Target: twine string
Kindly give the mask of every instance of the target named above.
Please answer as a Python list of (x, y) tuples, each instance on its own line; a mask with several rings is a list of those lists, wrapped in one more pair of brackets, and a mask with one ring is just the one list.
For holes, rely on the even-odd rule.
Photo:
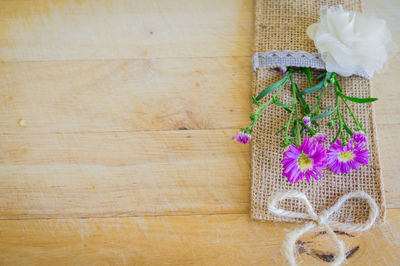
[[(357, 191), (351, 192), (341, 197), (332, 207), (327, 210), (322, 211), (318, 216), (315, 212), (314, 209), (307, 198), (305, 194), (297, 191), (290, 191), (282, 193), (277, 193), (271, 196), (268, 203), (269, 212), (277, 216), (284, 218), (297, 218), (311, 220), (303, 227), (295, 230), (288, 234), (283, 243), (282, 251), (291, 266), (297, 265), (295, 257), (295, 246), (298, 239), (305, 233), (318, 227), (324, 227), (329, 235), (333, 238), (338, 252), (331, 265), (339, 265), (346, 260), (345, 247), (344, 243), (340, 240), (338, 238), (332, 229), (333, 226), (342, 231), (357, 232), (368, 230), (374, 223), (379, 214), (379, 209), (375, 201), (366, 193), (362, 191)], [(368, 219), (364, 223), (354, 224), (339, 223), (330, 219), (333, 213), (339, 211), (344, 203), (350, 199), (355, 199), (353, 198), (364, 199), (368, 204), (370, 209)], [(303, 213), (285, 210), (277, 207), (278, 203), (287, 199), (296, 199), (300, 201), (305, 205), (307, 213)]]

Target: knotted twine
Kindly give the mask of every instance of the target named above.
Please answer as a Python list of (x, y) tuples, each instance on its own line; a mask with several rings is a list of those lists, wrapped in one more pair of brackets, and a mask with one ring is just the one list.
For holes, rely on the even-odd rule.
[[(363, 191), (355, 191), (344, 195), (330, 208), (323, 211), (318, 215), (315, 213), (314, 209), (304, 193), (297, 191), (289, 191), (284, 193), (276, 193), (271, 196), (268, 202), (268, 209), (271, 214), (284, 218), (297, 218), (311, 220), (303, 228), (297, 229), (288, 234), (283, 243), (282, 250), (283, 254), (291, 265), (297, 265), (294, 251), (297, 240), (305, 233), (317, 227), (324, 227), (326, 230), (332, 237), (337, 247), (338, 253), (335, 257), (331, 265), (339, 265), (345, 261), (346, 256), (344, 243), (338, 239), (331, 227), (334, 227), (342, 231), (357, 232), (368, 230), (374, 223), (379, 214), (379, 210), (378, 206), (372, 197)], [(341, 223), (330, 219), (332, 214), (340, 210), (343, 204), (348, 200), (353, 198), (364, 199), (369, 206), (369, 214), (368, 218), (364, 223), (352, 224)], [(305, 213), (290, 211), (278, 208), (277, 205), (282, 201), (288, 199), (296, 199), (305, 204), (307, 213)]]

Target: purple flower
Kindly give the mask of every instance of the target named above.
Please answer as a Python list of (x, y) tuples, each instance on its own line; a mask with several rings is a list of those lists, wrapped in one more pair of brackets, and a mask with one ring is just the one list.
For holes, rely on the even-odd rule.
[(284, 73), (287, 72), (287, 67), (283, 66), (279, 66), (279, 68), (280, 72)]
[(302, 144), (298, 148), (293, 144), (290, 145), (287, 151), (283, 153), (284, 158), (282, 161), (283, 167), (283, 171), (282, 175), (286, 177), (290, 182), (295, 183), (305, 178), (309, 183), (312, 177), (317, 180), (323, 175), (319, 170), (326, 168), (326, 152), (324, 147), (316, 142), (313, 141), (309, 138), (305, 138)]
[(364, 132), (360, 131), (353, 133), (353, 140), (358, 143), (365, 143), (367, 142), (367, 138)]
[(320, 145), (324, 145), (325, 141), (326, 143), (327, 138), (327, 134), (319, 133), (317, 134), (312, 137), (312, 141), (313, 141), (319, 144)]
[(349, 173), (351, 169), (359, 170), (359, 164), (368, 165), (369, 152), (364, 143), (358, 143), (352, 140), (347, 145), (343, 146), (340, 140), (337, 140), (336, 143), (331, 143), (330, 148), (327, 153), (328, 159), (328, 167), (332, 169), (332, 172), (337, 173)]
[(236, 140), (238, 142), (245, 144), (249, 143), (251, 140), (251, 135), (248, 134), (243, 132), (240, 132), (238, 133), (232, 137), (232, 140)]
[[(309, 127), (311, 127), (311, 121), (310, 117), (306, 116), (302, 118), (302, 121)], [(305, 128), (306, 130), (306, 127)]]

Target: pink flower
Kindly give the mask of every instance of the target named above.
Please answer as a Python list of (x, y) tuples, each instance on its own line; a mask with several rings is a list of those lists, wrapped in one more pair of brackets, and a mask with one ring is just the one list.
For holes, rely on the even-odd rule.
[(358, 143), (365, 143), (367, 142), (367, 138), (364, 132), (360, 131), (353, 133), (353, 140)]
[(359, 170), (359, 164), (368, 165), (369, 152), (364, 143), (358, 143), (353, 140), (349, 142), (346, 146), (342, 146), (341, 140), (337, 140), (336, 143), (331, 143), (330, 148), (327, 153), (328, 159), (328, 167), (332, 169), (332, 172), (337, 173), (349, 173), (351, 169)]
[(287, 72), (287, 67), (283, 66), (280, 66), (279, 68), (280, 72), (284, 73)]
[[(302, 120), (307, 126), (311, 128), (311, 121), (310, 117), (306, 116), (302, 118)], [(305, 128), (306, 130), (306, 127)]]
[(316, 142), (320, 145), (324, 145), (325, 141), (326, 143), (327, 138), (327, 134), (319, 133), (317, 134), (312, 137), (312, 141)]
[(309, 138), (305, 138), (302, 144), (298, 148), (293, 144), (290, 145), (287, 151), (283, 153), (284, 158), (282, 161), (283, 167), (283, 171), (282, 175), (286, 177), (290, 182), (295, 183), (303, 179), (306, 177), (307, 182), (310, 182), (311, 177), (317, 180), (323, 175), (319, 170), (326, 168), (326, 152), (324, 147), (316, 142), (313, 141)]
[(251, 135), (248, 134), (243, 132), (240, 132), (238, 133), (232, 137), (232, 140), (236, 140), (238, 142), (245, 144), (249, 143), (251, 140)]

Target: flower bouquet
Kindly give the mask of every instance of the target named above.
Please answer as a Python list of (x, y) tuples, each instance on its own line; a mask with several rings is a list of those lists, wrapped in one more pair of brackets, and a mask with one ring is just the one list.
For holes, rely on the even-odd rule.
[[(252, 145), (252, 196), (251, 205), (252, 217), (259, 220), (292, 221), (314, 220), (316, 225), (328, 226), (327, 231), (336, 239), (339, 252), (336, 262), (340, 263), (345, 259), (343, 246), (328, 225), (335, 223), (343, 228), (363, 231), (376, 222), (384, 222), (385, 208), (377, 145), (375, 124), (372, 103), (379, 99), (371, 97), (371, 76), (381, 69), (393, 50), (390, 33), (387, 29), (384, 21), (361, 13), (361, 1), (355, 0), (346, 1), (342, 0), (325, 1), (315, 0), (256, 0), (254, 70), (251, 123), (232, 138), (238, 142)], [(293, 246), (297, 237), (314, 226), (306, 225), (306, 229), (294, 232), (286, 241), (287, 258), (293, 263)]]

